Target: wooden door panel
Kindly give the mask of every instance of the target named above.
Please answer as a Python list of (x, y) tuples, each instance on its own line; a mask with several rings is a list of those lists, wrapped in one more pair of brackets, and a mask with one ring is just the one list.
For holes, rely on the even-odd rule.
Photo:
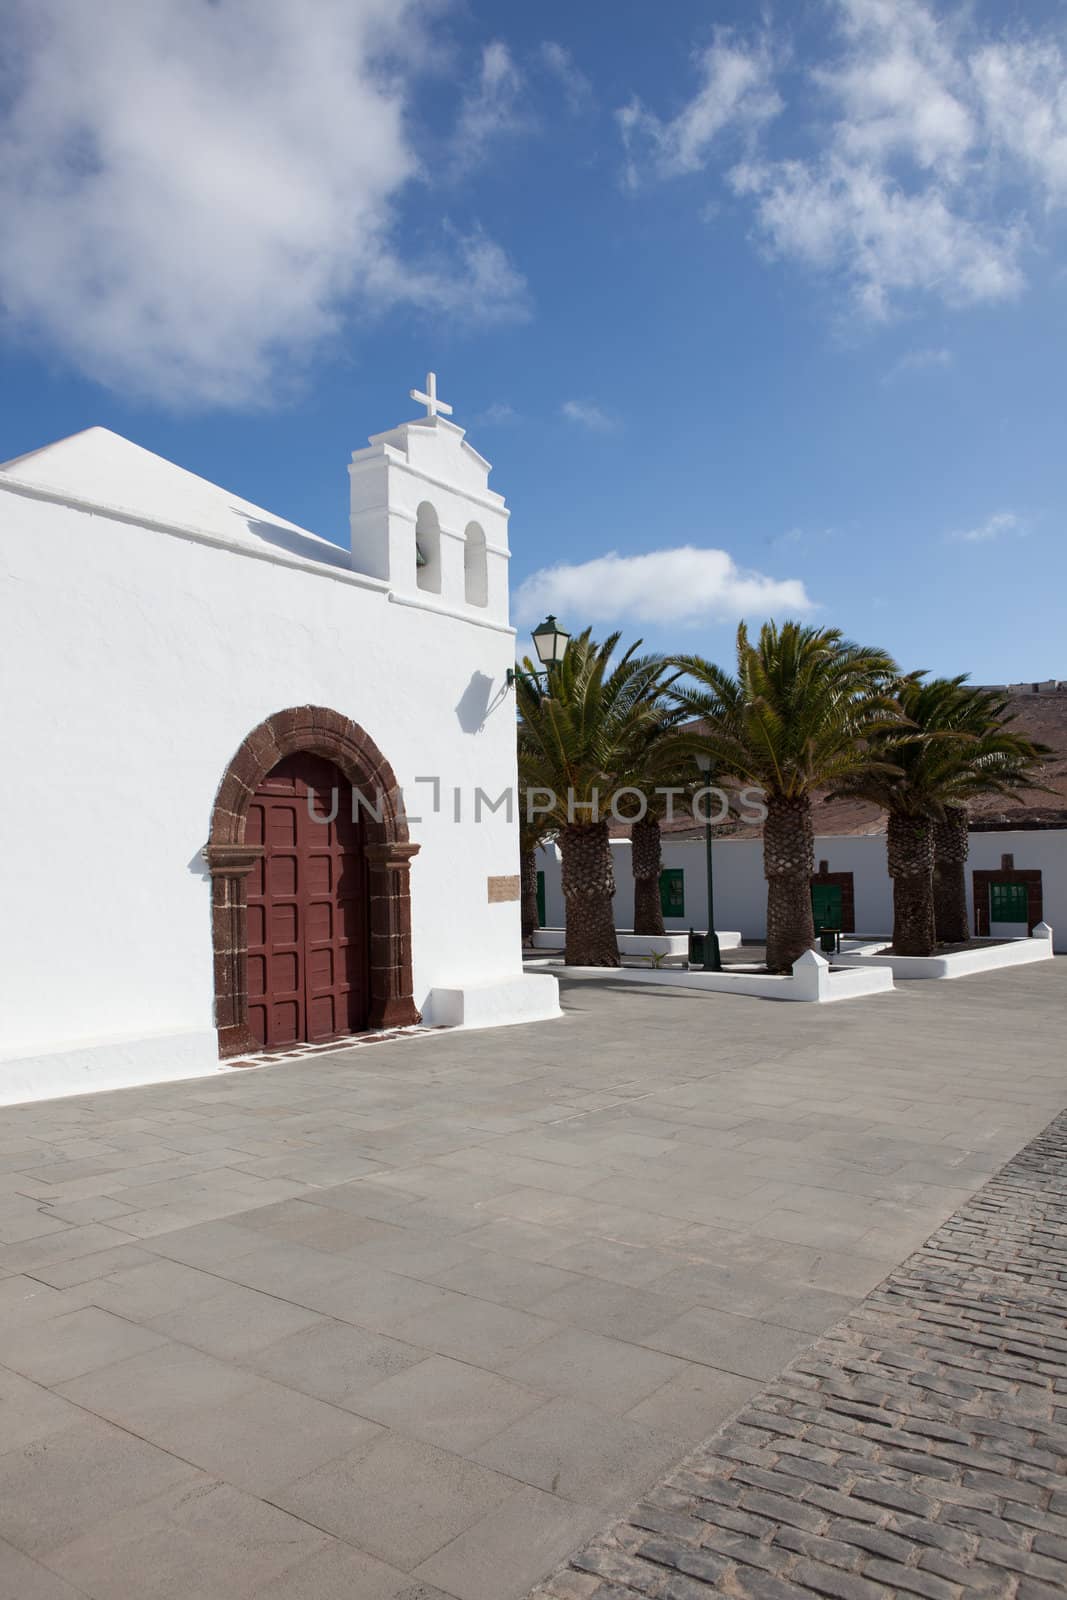
[(298, 830), (298, 813), (296, 805), (275, 800), (270, 806), (269, 841), (273, 848), (295, 848), (297, 844)]
[(288, 853), (268, 855), (266, 865), (270, 899), (276, 904), (282, 897), (295, 897), (297, 890), (297, 858), (296, 853)]
[(264, 845), (265, 855), (248, 879), (247, 981), (250, 1025), (264, 1048), (277, 1048), (303, 1041), (318, 1042), (365, 1027), (368, 1004), (368, 894), (360, 825), (342, 812), (346, 791), (341, 774), (323, 759), (303, 754), (287, 758), (264, 781), (250, 807), (246, 839)]
[(319, 1042), (336, 1036), (340, 1033), (351, 1031), (344, 1022), (338, 1019), (335, 996), (332, 992), (314, 997), (309, 1001), (309, 1042)]
[(269, 1014), (270, 1035), (267, 1047), (276, 1048), (303, 1042), (303, 1034), (301, 1026), (301, 1008), (298, 998), (287, 1001), (276, 1001), (271, 1005)]

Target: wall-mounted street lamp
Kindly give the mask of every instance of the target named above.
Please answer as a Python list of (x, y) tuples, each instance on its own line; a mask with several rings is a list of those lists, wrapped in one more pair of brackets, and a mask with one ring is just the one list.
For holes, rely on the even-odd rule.
[[(717, 932), (715, 928), (712, 841), (712, 826), (709, 812), (705, 806), (706, 887), (707, 903), (707, 932), (705, 937), (703, 971), (722, 971), (721, 956)], [(712, 761), (710, 754), (698, 753), (695, 760), (707, 783), (711, 773)]]
[[(571, 636), (569, 632), (558, 623), (554, 615), (550, 614), (531, 634), (537, 655), (544, 668), (546, 679), (551, 668), (562, 663)], [(515, 671), (510, 667), (507, 671), (507, 683), (510, 688), (515, 682)]]
[(563, 661), (570, 638), (570, 633), (559, 624), (554, 615), (549, 614), (539, 627), (532, 632), (532, 637), (538, 657), (546, 669)]

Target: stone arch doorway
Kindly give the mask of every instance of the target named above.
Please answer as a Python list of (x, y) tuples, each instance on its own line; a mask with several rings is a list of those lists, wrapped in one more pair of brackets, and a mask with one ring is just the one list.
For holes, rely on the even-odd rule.
[(259, 1050), (264, 1046), (249, 1018), (249, 875), (261, 872), (268, 848), (258, 836), (261, 806), (249, 829), (250, 812), (259, 791), (270, 792), (270, 777), (292, 757), (317, 758), (332, 765), (345, 781), (337, 803), (350, 815), (352, 789), (364, 798), (355, 838), (349, 832), (337, 848), (342, 856), (349, 849), (360, 853), (365, 879), (361, 903), (365, 910), (366, 980), (360, 1015), (371, 1028), (409, 1025), (421, 1019), (414, 1003), (411, 964), (410, 861), (420, 848), (409, 841), (394, 771), (370, 738), (358, 725), (334, 711), (306, 705), (276, 713), (249, 734), (229, 764), (215, 800), (206, 855), (211, 874), (216, 1023), (221, 1058)]

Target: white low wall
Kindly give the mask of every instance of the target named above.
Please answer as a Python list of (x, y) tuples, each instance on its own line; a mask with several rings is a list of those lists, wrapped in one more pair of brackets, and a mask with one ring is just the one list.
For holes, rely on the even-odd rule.
[(991, 943), (973, 949), (922, 957), (913, 957), (878, 953), (883, 947), (883, 942), (856, 942), (845, 940), (835, 962), (855, 969), (888, 970), (898, 980), (941, 980), (958, 978), (997, 969), (1051, 959), (1053, 955), (1053, 931), (1045, 922), (1037, 925), (1032, 936), (1003, 943)]
[(561, 1016), (558, 981), (553, 975), (546, 973), (526, 973), (519, 977), (488, 983), (452, 988), (439, 987), (431, 991), (427, 1015), (433, 1026), (450, 1026), (468, 1029), (486, 1028), (552, 1019)]
[(792, 975), (776, 975), (734, 965), (717, 973), (695, 969), (566, 967), (566, 974), (600, 978), (604, 980), (655, 984), (781, 1001), (809, 1003), (828, 1003), (894, 990), (893, 975), (888, 970), (831, 969), (829, 963), (814, 951), (809, 951), (794, 963)]
[[(688, 934), (638, 935), (628, 931), (616, 930), (617, 942), (620, 954), (646, 956), (654, 953), (671, 958), (686, 958), (688, 954)], [(534, 932), (533, 943), (535, 948), (554, 949), (563, 948), (565, 943), (565, 929), (561, 926), (541, 928)], [(718, 935), (720, 949), (736, 949), (742, 945), (741, 933), (735, 931), (721, 931)]]

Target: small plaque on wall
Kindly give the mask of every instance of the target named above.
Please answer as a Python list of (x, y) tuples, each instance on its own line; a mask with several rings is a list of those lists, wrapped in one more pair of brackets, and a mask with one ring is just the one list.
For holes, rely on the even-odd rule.
[(520, 900), (520, 875), (510, 876), (489, 876), (487, 881), (488, 887), (488, 899), (489, 903), (516, 901)]

